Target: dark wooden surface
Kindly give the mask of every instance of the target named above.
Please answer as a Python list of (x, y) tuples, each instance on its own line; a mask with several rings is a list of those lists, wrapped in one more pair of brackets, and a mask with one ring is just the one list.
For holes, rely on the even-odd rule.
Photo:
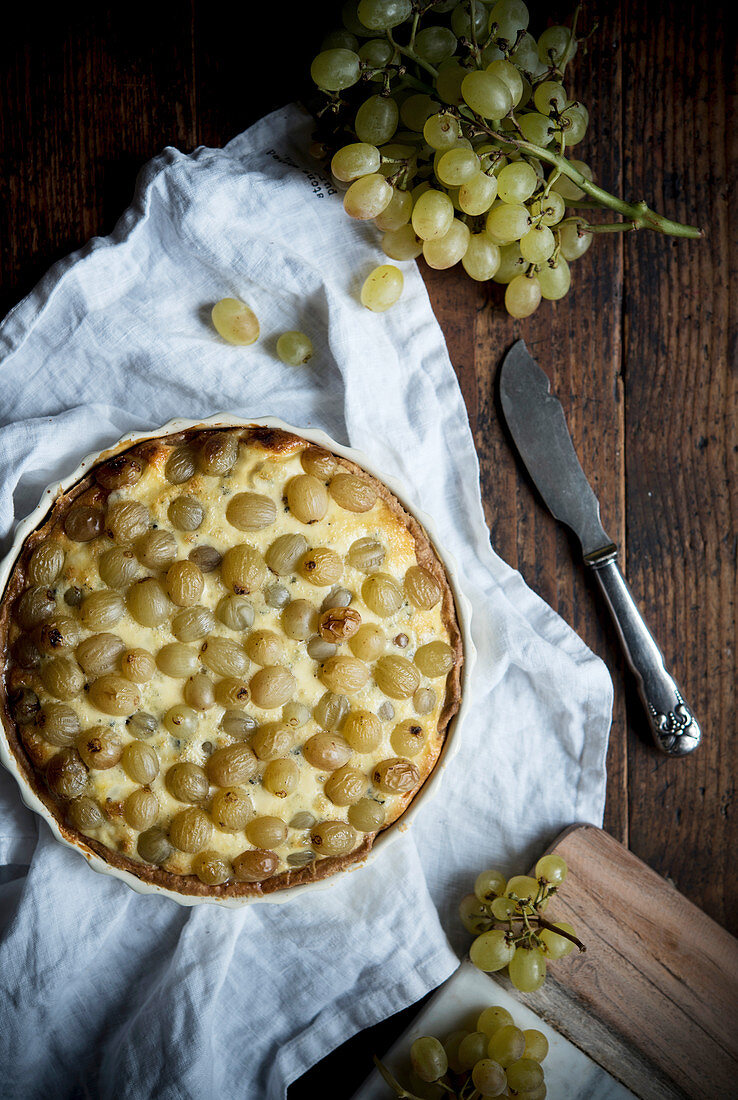
[[(592, 124), (581, 150), (604, 186), (705, 228), (705, 241), (688, 243), (645, 233), (600, 238), (573, 269), (573, 293), (521, 324), (504, 315), (498, 290), (477, 286), (458, 272), (426, 273), (429, 290), (463, 388), (481, 461), (483, 494), (494, 546), (607, 662), (616, 684), (605, 827), (721, 924), (738, 930), (735, 683), (736, 623), (736, 331), (735, 286), (736, 272), (736, 52), (727, 3), (703, 5), (684, 0), (594, 0), (585, 6), (584, 27), (599, 26), (574, 67), (574, 89), (590, 109)], [(166, 144), (188, 151), (200, 144), (219, 145), (267, 111), (300, 94), (312, 45), (316, 47), (332, 4), (214, 5), (195, 1), (159, 4), (19, 6), (0, 43), (0, 313), (11, 307), (54, 261), (95, 234), (108, 233), (130, 199), (139, 168)], [(574, 559), (574, 544), (540, 506), (511, 452), (498, 418), (494, 380), (501, 353), (521, 333), (548, 373), (564, 405), (577, 451), (600, 497), (607, 528), (621, 545), (631, 586), (704, 728), (704, 743), (697, 755), (681, 762), (661, 758), (651, 749), (638, 701), (591, 583)], [(369, 1041), (354, 1041), (351, 1061), (335, 1056), (290, 1095), (347, 1095), (363, 1075)], [(379, 1050), (400, 1024), (392, 1020), (370, 1040)], [(343, 1087), (329, 1087), (339, 1060), (348, 1068)]]

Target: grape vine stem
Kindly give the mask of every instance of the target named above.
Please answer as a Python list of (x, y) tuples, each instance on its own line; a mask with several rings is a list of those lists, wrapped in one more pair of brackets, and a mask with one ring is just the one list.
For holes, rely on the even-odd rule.
[(703, 237), (704, 233), (700, 228), (673, 221), (650, 209), (644, 201), (630, 203), (611, 194), (588, 179), (563, 156), (508, 133), (502, 133), (488, 127), (475, 118), (474, 125), (503, 145), (510, 145), (530, 155), (551, 165), (572, 181), (591, 197), (599, 208), (605, 207), (622, 215), (628, 221), (609, 229), (588, 227), (586, 231), (604, 231), (608, 232), (632, 230), (647, 228), (663, 234), (693, 239)]
[(417, 55), (414, 50), (400, 45), (395, 39), (390, 29), (387, 29), (386, 34), (389, 41), (396, 50), (401, 54), (407, 57), (430, 74), (435, 80), (438, 76), (438, 71), (432, 66)]

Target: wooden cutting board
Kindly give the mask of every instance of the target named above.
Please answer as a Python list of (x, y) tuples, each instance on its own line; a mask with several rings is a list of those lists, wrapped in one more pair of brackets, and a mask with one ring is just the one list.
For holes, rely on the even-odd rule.
[(643, 1100), (670, 1098), (738, 1098), (738, 942), (614, 839), (594, 826), (582, 825), (566, 830), (551, 848), (566, 859), (570, 873), (546, 916), (570, 921), (588, 950), (550, 964), (547, 980), (538, 993), (516, 996)]

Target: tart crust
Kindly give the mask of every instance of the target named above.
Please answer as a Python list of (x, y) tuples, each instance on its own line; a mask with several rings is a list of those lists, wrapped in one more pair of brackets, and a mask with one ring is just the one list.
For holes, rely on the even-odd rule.
[(64, 839), (84, 852), (94, 852), (107, 863), (142, 880), (184, 895), (217, 898), (260, 896), (327, 877), (361, 863), (371, 849), (377, 836), (400, 818), (432, 772), (443, 748), (449, 724), (459, 708), (461, 696), (462, 642), (453, 593), (444, 568), (421, 524), (409, 514), (385, 484), (351, 461), (330, 451), (340, 468), (370, 482), (379, 497), (406, 528), (414, 541), (417, 563), (432, 574), (441, 588), (441, 617), (455, 659), (446, 679), (446, 690), (429, 759), (430, 765), (415, 788), (399, 797), (396, 810), (379, 831), (365, 834), (357, 847), (344, 855), (316, 858), (309, 865), (276, 874), (259, 882), (230, 881), (222, 886), (205, 885), (193, 874), (178, 874), (129, 857), (72, 828), (64, 819), (62, 806), (50, 793), (42, 775), (35, 766), (10, 711), (9, 696), (18, 681), (29, 679), (26, 673), (10, 667), (9, 652), (16, 627), (11, 616), (17, 599), (27, 585), (28, 567), (34, 548), (62, 525), (72, 504), (83, 503), (104, 507), (110, 493), (96, 481), (96, 473), (112, 459), (124, 454), (135, 455), (155, 465), (177, 445), (202, 439), (206, 434), (237, 432), (241, 440), (272, 455), (285, 457), (301, 451), (310, 441), (280, 429), (248, 424), (242, 429), (226, 426), (222, 428), (196, 428), (130, 445), (123, 444), (104, 453), (87, 475), (56, 498), (45, 521), (25, 539), (0, 602), (0, 650), (2, 654), (2, 672), (0, 676), (0, 717), (11, 752), (28, 786), (52, 814)]

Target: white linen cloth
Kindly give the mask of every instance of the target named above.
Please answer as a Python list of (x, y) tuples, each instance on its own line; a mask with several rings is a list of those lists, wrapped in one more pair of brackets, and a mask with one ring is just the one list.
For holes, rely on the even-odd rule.
[[(10, 776), (0, 776), (0, 863), (23, 865), (0, 890), (0, 1091), (4, 1097), (206, 1098), (215, 1096), (282, 1098), (288, 1083), (349, 1036), (413, 1002), (452, 973), (458, 962), (443, 930), (461, 952), (469, 942), (454, 911), (482, 867), (523, 870), (539, 849), (573, 820), (600, 823), (604, 801), (604, 763), (612, 689), (604, 665), (490, 548), (479, 493), (477, 459), (459, 387), (418, 270), (406, 263), (403, 302), (382, 316), (361, 308), (356, 293), (367, 272), (383, 259), (374, 230), (348, 220), (330, 184), (307, 155), (311, 119), (291, 106), (264, 119), (222, 150), (201, 148), (189, 157), (168, 148), (142, 171), (134, 203), (112, 233), (57, 264), (5, 321), (0, 332), (0, 530), (6, 548), (13, 524), (36, 504), (44, 485), (76, 466), (80, 457), (131, 430), (157, 426), (175, 415), (198, 417), (226, 410), (249, 416), (276, 415), (296, 425), (320, 426), (339, 441), (356, 446), (404, 483), (412, 500), (434, 517), (444, 545), (454, 555), (474, 610), (473, 633), (478, 651), (473, 706), (440, 793), (372, 866), (282, 906), (259, 904), (232, 911), (206, 905), (187, 910), (166, 899), (140, 896), (113, 878), (93, 873), (79, 856), (53, 840), (47, 826), (25, 810)], [(245, 298), (260, 317), (262, 339), (248, 349), (227, 346), (212, 331), (208, 309), (224, 295)], [(316, 356), (302, 369), (283, 366), (273, 352), (277, 335), (295, 327), (311, 334)]]

